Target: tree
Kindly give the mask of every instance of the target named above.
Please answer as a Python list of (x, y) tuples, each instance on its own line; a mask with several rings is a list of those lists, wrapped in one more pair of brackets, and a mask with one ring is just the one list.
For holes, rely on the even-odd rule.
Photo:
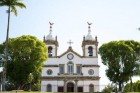
[(124, 41), (124, 43), (130, 46), (131, 48), (132, 46), (133, 52), (132, 56), (133, 54), (132, 58), (133, 56), (133, 62), (131, 62), (131, 67), (132, 71), (131, 69), (130, 80), (130, 88), (131, 90), (129, 91), (133, 91), (133, 87), (132, 76), (140, 75), (140, 72), (139, 65), (140, 64), (136, 63), (140, 61), (140, 43), (132, 40), (128, 40), (130, 41)]
[[(136, 63), (136, 62), (140, 56), (139, 52), (135, 52), (135, 48), (137, 51), (140, 50), (140, 43), (138, 42), (133, 41), (131, 40), (125, 41), (121, 40), (123, 41), (112, 41), (108, 43), (102, 45), (99, 49), (99, 54), (101, 55), (102, 63), (108, 67), (106, 70), (106, 74), (110, 81), (115, 82), (113, 83), (118, 83), (119, 85), (119, 91), (122, 91), (123, 82), (127, 82), (130, 78), (131, 75), (132, 77), (132, 73), (135, 73), (137, 69), (135, 69), (139, 66)], [(137, 55), (137, 59), (136, 61), (136, 57)]]
[[(7, 76), (9, 81), (13, 83), (16, 87), (18, 89), (22, 89), (27, 85), (29, 86), (30, 83), (32, 83), (32, 85), (38, 85), (38, 83), (40, 83), (41, 72), (42, 70), (43, 63), (47, 58), (47, 51), (46, 44), (39, 40), (35, 37), (33, 36), (29, 36), (29, 35), (27, 36), (23, 36), (15, 38), (10, 39), (8, 45), (9, 49), (8, 53), (9, 53), (7, 65)], [(30, 74), (31, 72), (33, 76), (32, 80)]]
[[(27, 7), (23, 4), (23, 3), (18, 0), (0, 0), (0, 6), (7, 6), (8, 8), (7, 13), (8, 11), (8, 20), (7, 29), (6, 40), (5, 53), (6, 63), (8, 59), (8, 46), (9, 32), (10, 18), (10, 13), (12, 10), (17, 17), (17, 11), (16, 7), (25, 8)], [(7, 65), (5, 62), (5, 67), (4, 71), (6, 72), (6, 65)], [(6, 79), (6, 76), (3, 77)], [(5, 73), (4, 75), (6, 75)], [(5, 79), (4, 81), (6, 81)]]

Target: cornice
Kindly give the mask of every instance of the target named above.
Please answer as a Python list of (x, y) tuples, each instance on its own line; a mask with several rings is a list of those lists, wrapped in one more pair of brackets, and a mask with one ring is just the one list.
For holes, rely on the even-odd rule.
[(48, 76), (44, 77), (41, 77), (42, 80), (76, 80), (74, 79), (81, 80), (100, 80), (100, 77), (96, 76), (76, 76), (78, 77), (74, 76)]
[(59, 67), (59, 65), (45, 65), (42, 67)]
[[(82, 67), (101, 67), (98, 65), (82, 65)], [(59, 65), (45, 65), (42, 67), (59, 67)]]
[(82, 67), (101, 67), (98, 65), (82, 65)]
[(96, 44), (94, 45), (98, 46), (98, 41), (86, 40), (82, 42), (82, 47), (86, 45), (91, 45)]
[(59, 46), (58, 43), (58, 41), (54, 40), (45, 40), (44, 42), (47, 44), (56, 44), (54, 45)]

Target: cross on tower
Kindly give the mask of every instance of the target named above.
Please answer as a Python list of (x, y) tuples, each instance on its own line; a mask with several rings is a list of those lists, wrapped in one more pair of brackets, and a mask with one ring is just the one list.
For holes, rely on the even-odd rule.
[(70, 48), (72, 43), (73, 45), (73, 43), (70, 39), (68, 43), (70, 46)]

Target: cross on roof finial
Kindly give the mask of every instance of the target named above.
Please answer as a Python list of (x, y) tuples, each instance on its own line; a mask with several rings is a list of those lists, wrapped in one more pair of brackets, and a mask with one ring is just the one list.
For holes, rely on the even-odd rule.
[(68, 43), (70, 46), (70, 48), (72, 43), (73, 45), (73, 43), (70, 39)]
[(50, 34), (52, 31), (52, 26), (54, 23), (49, 22), (50, 26)]
[(91, 31), (90, 27), (91, 29), (90, 25), (92, 25), (92, 23), (87, 22), (89, 26), (88, 25), (88, 30), (89, 34)]

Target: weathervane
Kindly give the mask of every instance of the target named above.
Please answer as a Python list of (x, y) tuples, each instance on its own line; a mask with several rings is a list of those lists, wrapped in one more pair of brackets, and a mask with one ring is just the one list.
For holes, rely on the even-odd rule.
[(54, 23), (49, 22), (50, 26), (50, 34), (52, 31), (52, 26)]
[(73, 43), (70, 39), (69, 42), (67, 42), (70, 46), (70, 48), (72, 43), (73, 45)]
[(87, 22), (89, 26), (88, 25), (88, 30), (89, 34), (91, 31), (90, 27), (91, 28), (90, 26), (93, 24), (88, 22)]

